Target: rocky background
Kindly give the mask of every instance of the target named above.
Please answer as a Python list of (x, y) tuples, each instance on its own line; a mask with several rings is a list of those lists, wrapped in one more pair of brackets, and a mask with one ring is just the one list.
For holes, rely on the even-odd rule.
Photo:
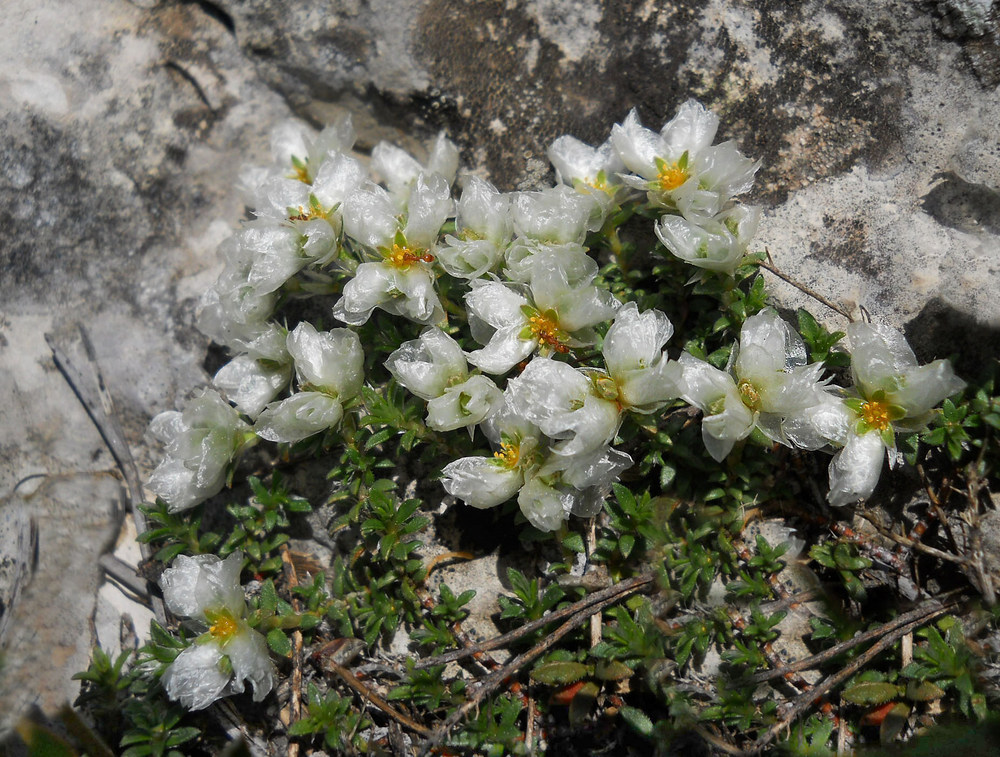
[[(0, 0), (0, 371), (0, 628), (6, 635), (0, 682), (0, 731), (31, 703), (50, 713), (78, 690), (69, 674), (85, 668), (97, 627), (116, 614), (97, 594), (102, 578), (97, 559), (120, 538), (122, 488), (105, 444), (54, 364), (45, 335), (66, 349), (78, 344), (77, 322), (86, 326), (140, 471), (149, 472), (157, 454), (143, 432), (151, 415), (176, 406), (205, 380), (206, 340), (192, 327), (197, 298), (220, 270), (214, 247), (238, 225), (244, 211), (232, 186), (241, 164), (266, 161), (269, 134), (275, 122), (295, 115), (318, 126), (345, 109), (353, 114), (363, 151), (385, 137), (418, 151), (423, 139), (444, 128), (463, 150), (463, 163), (507, 190), (547, 180), (546, 145), (563, 132), (596, 143), (634, 106), (648, 126), (659, 126), (688, 97), (697, 97), (722, 116), (721, 138), (735, 138), (745, 152), (765, 160), (754, 199), (767, 209), (759, 238), (778, 267), (853, 311), (860, 307), (904, 329), (923, 360), (957, 353), (960, 372), (972, 377), (1000, 351), (1000, 1), (814, 0), (791, 4), (775, 0), (210, 0)], [(790, 307), (806, 303), (800, 293), (775, 281), (775, 292)]]

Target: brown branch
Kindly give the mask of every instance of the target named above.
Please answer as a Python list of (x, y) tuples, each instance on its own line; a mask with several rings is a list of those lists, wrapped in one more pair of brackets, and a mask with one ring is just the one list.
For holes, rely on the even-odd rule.
[[(770, 261), (760, 261), (759, 266), (772, 273), (810, 297), (843, 316), (849, 321), (854, 320), (850, 314), (843, 308), (819, 293), (805, 285), (793, 279), (776, 267)], [(767, 257), (770, 259), (770, 252)]]
[(335, 674), (348, 686), (377, 708), (405, 727), (423, 736), (430, 737), (433, 731), (397, 710), (384, 699), (363, 683), (347, 669), (330, 659), (325, 659), (323, 663), (323, 669)]
[(817, 700), (845, 681), (904, 636), (920, 627), (930, 620), (946, 612), (952, 604), (957, 604), (957, 600), (949, 604), (939, 605), (931, 610), (925, 609), (923, 614), (917, 619), (903, 625), (898, 625), (891, 631), (886, 631), (884, 627), (877, 630), (880, 639), (839, 671), (829, 676), (810, 690), (797, 697), (784, 717), (759, 737), (747, 753), (752, 754), (759, 754), (773, 741), (780, 732), (788, 728)]
[(959, 603), (959, 599), (953, 599), (943, 602), (937, 599), (931, 599), (917, 608), (906, 613), (879, 627), (857, 635), (828, 649), (780, 668), (760, 672), (744, 680), (748, 684), (757, 684), (792, 673), (813, 668), (857, 646), (882, 637), (914, 622), (923, 623), (948, 611)]
[(903, 546), (943, 560), (963, 565), (967, 564), (967, 559), (935, 548), (905, 536), (900, 535), (893, 532), (881, 524), (876, 518), (864, 513), (857, 513), (877, 529), (881, 535)]
[(621, 596), (630, 595), (654, 581), (652, 572), (628, 579), (608, 588), (591, 594), (576, 602), (502, 635), (469, 647), (434, 657), (425, 658), (417, 661), (414, 666), (419, 669), (452, 662), (474, 656), (478, 653), (504, 647), (516, 640), (554, 622), (599, 605), (603, 606), (606, 599), (615, 600)]
[[(455, 711), (442, 725), (438, 727), (422, 746), (418, 754), (422, 757), (441, 744), (451, 730), (473, 710), (477, 708), (488, 695), (510, 678), (521, 668), (535, 660), (558, 642), (563, 636), (589, 620), (592, 613), (599, 612), (623, 598), (632, 594), (653, 581), (652, 574), (645, 574), (622, 582), (611, 588), (595, 594), (571, 606), (574, 610), (568, 614), (572, 616), (532, 648), (514, 658), (502, 668), (488, 675), (475, 690), (468, 700)], [(557, 613), (552, 613), (543, 621), (550, 622)], [(594, 600), (599, 594), (604, 596), (598, 600), (588, 602), (584, 600)], [(559, 616), (564, 617), (568, 613), (564, 613)]]
[[(292, 672), (290, 684), (290, 710), (291, 722), (297, 722), (301, 719), (302, 709), (302, 659), (303, 639), (301, 630), (297, 628), (293, 631)], [(290, 590), (295, 588), (298, 584), (297, 572), (286, 543), (281, 548), (281, 557), (283, 565), (283, 571)], [(298, 757), (299, 751), (299, 744), (293, 740), (288, 743), (287, 753), (288, 757)], [(300, 613), (300, 602), (293, 593), (291, 601), (292, 609), (296, 614)]]

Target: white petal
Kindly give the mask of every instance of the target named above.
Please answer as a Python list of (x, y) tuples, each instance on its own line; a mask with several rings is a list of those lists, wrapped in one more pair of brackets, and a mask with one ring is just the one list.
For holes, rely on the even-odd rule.
[(335, 318), (351, 325), (360, 325), (366, 322), (375, 308), (383, 305), (392, 299), (390, 292), (395, 284), (394, 270), (388, 264), (371, 262), (359, 265), (355, 273), (355, 277), (344, 286), (343, 295), (333, 308), (333, 314)]
[(518, 503), (523, 514), (534, 527), (542, 531), (550, 532), (559, 528), (567, 519), (573, 508), (574, 497), (572, 492), (553, 488), (536, 476), (529, 479), (522, 488), (518, 496)]
[(163, 674), (162, 683), (168, 696), (190, 710), (204, 709), (223, 696), (224, 691), (230, 680), (230, 674), (221, 672), (219, 665), (222, 660), (222, 653), (215, 643), (202, 644), (194, 643), (179, 654)]
[(382, 141), (377, 144), (372, 151), (371, 158), (371, 168), (373, 173), (383, 179), (393, 194), (403, 193), (423, 169), (419, 162), (404, 150), (388, 142)]
[(449, 235), (445, 239), (445, 245), (434, 249), (437, 260), (445, 271), (456, 278), (469, 279), (476, 279), (495, 269), (503, 256), (504, 249), (486, 239), (465, 241)]
[(511, 208), (514, 227), (520, 235), (553, 244), (582, 243), (588, 230), (593, 230), (591, 221), (595, 211), (595, 201), (590, 196), (577, 193), (563, 185), (538, 191), (516, 193), (513, 198)]
[(343, 410), (340, 402), (326, 394), (306, 391), (298, 393), (278, 403), (272, 403), (261, 413), (254, 427), (254, 432), (260, 437), (269, 441), (291, 443), (304, 439), (338, 425), (343, 415)]
[(167, 503), (169, 512), (179, 512), (193, 507), (219, 492), (225, 484), (224, 470), (213, 485), (199, 486), (195, 481), (195, 472), (185, 466), (183, 462), (167, 456), (157, 467), (150, 476), (147, 485), (153, 492)]
[(326, 127), (318, 134), (309, 147), (309, 158), (310, 164), (319, 165), (333, 153), (346, 153), (352, 149), (356, 137), (350, 114), (344, 114), (337, 117), (334, 122)]
[(448, 431), (473, 426), (481, 422), (502, 405), (505, 397), (498, 387), (487, 376), (475, 375), (464, 382), (447, 388), (441, 396), (428, 401), (427, 425), (437, 431)]
[(370, 185), (367, 189), (355, 191), (345, 200), (342, 213), (345, 233), (360, 243), (372, 248), (377, 248), (391, 246), (395, 234), (399, 227), (398, 210), (387, 192), (380, 187)]
[(498, 282), (491, 281), (473, 287), (465, 296), (466, 306), (470, 313), (496, 329), (515, 325), (522, 326), (527, 321), (520, 308), (530, 304), (527, 299), (510, 288)]
[(439, 397), (456, 378), (462, 380), (467, 376), (468, 370), (464, 353), (458, 343), (440, 329), (432, 327), (424, 330), (418, 339), (405, 342), (387, 358), (385, 365), (396, 381), (416, 395), (427, 400)]
[(459, 156), (458, 147), (440, 131), (431, 148), (427, 163), (427, 172), (439, 175), (445, 179), (450, 186), (454, 182), (458, 168)]
[(245, 680), (249, 680), (253, 688), (253, 700), (260, 702), (276, 685), (276, 671), (270, 659), (266, 641), (262, 635), (246, 626), (242, 620), (240, 631), (232, 636), (223, 646), (223, 650), (230, 660), (233, 670), (233, 679), (229, 688), (235, 693), (243, 693)]
[(242, 552), (234, 552), (224, 560), (214, 555), (205, 554), (190, 556), (180, 554), (162, 574), (159, 582), (161, 586), (165, 603), (175, 615), (205, 621), (205, 611), (225, 609), (236, 617), (241, 617), (245, 607), (244, 591), (239, 581), (243, 557)]
[(719, 121), (717, 116), (695, 100), (690, 99), (681, 105), (676, 115), (662, 129), (660, 135), (665, 151), (664, 157), (675, 162), (686, 150), (693, 156), (710, 146), (715, 137)]
[(464, 457), (449, 464), (442, 470), (442, 485), (448, 493), (462, 500), (470, 506), (482, 509), (493, 507), (511, 498), (519, 490), (523, 483), (523, 476), (519, 468), (506, 468), (494, 457)]
[(359, 392), (364, 379), (363, 369), (364, 355), (359, 336), (348, 329), (339, 328), (320, 333), (310, 323), (303, 321), (287, 337), (287, 349), (293, 359), (300, 384), (308, 384), (334, 393), (338, 399), (345, 400), (354, 396)]
[(213, 379), (214, 386), (224, 393), (242, 412), (252, 418), (256, 418), (264, 408), (289, 382), (291, 375), (291, 367), (287, 365), (282, 366), (266, 365), (249, 355), (238, 355), (218, 371)]
[(490, 183), (473, 175), (467, 178), (458, 207), (457, 228), (459, 232), (468, 229), (483, 238), (499, 245), (508, 242), (512, 233), (512, 222), (510, 218), (510, 200), (508, 195), (502, 194)]
[(407, 219), (404, 234), (408, 244), (425, 249), (431, 248), (435, 243), (441, 228), (447, 218), (454, 214), (454, 204), (451, 198), (449, 182), (437, 174), (420, 174), (417, 178), (409, 198)]
[(660, 136), (654, 132), (641, 126), (636, 112), (633, 108), (621, 125), (616, 125), (612, 127), (611, 142), (627, 169), (649, 180), (656, 178), (658, 173), (655, 160), (661, 145)]
[(878, 431), (871, 431), (861, 436), (852, 435), (843, 449), (835, 455), (829, 466), (830, 486), (828, 500), (832, 506), (842, 506), (866, 499), (872, 494), (878, 481), (882, 467), (885, 448)]
[(735, 442), (747, 437), (754, 428), (754, 416), (741, 400), (738, 394), (733, 390), (726, 396), (724, 410), (720, 413), (706, 416), (702, 422), (702, 432), (703, 440), (709, 453), (715, 460), (720, 461), (727, 456)]
[(616, 377), (624, 372), (650, 368), (661, 359), (663, 347), (673, 334), (673, 326), (665, 314), (658, 310), (650, 310), (640, 314), (636, 303), (627, 303), (617, 311), (614, 322), (608, 330), (603, 343), (602, 353), (608, 370), (612, 377)]
[(856, 322), (848, 325), (847, 333), (851, 348), (852, 370), (856, 384), (860, 387), (864, 396), (869, 397), (878, 390), (893, 392), (898, 388), (899, 377), (917, 365), (916, 359), (905, 339), (898, 331), (882, 324), (870, 324)]
[(921, 417), (937, 405), (944, 399), (956, 393), (965, 387), (965, 382), (956, 376), (949, 361), (941, 359), (923, 366), (918, 366), (907, 371), (901, 378), (899, 389), (889, 397), (891, 402), (904, 408), (908, 417)]
[(469, 363), (477, 367), (484, 372), (494, 375), (501, 375), (506, 373), (533, 353), (538, 344), (536, 339), (526, 340), (519, 337), (523, 328), (523, 324), (515, 324), (496, 331), (485, 347), (468, 353), (466, 357)]
[(311, 190), (324, 208), (331, 208), (339, 204), (342, 205), (351, 194), (362, 187), (367, 177), (367, 172), (359, 161), (342, 153), (336, 153), (322, 163), (313, 182)]
[(679, 361), (682, 371), (680, 379), (680, 396), (688, 403), (696, 406), (704, 412), (708, 412), (711, 405), (735, 391), (735, 384), (729, 374), (685, 352), (681, 354)]

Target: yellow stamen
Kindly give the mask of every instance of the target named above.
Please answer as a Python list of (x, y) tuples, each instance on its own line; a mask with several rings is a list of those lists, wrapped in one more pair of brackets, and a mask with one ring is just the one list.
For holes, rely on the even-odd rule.
[(225, 641), (232, 637), (237, 631), (238, 625), (235, 619), (229, 613), (223, 613), (216, 618), (209, 629), (209, 633), (215, 638), (221, 641)]
[(538, 339), (539, 343), (561, 353), (569, 352), (569, 348), (561, 343), (560, 338), (560, 330), (557, 323), (551, 318), (541, 314), (530, 316), (528, 320), (528, 325), (533, 335)]
[(502, 462), (503, 465), (509, 469), (513, 469), (519, 461), (520, 457), (520, 445), (510, 442), (502, 442), (500, 450), (494, 453), (495, 458)]
[(675, 190), (687, 181), (689, 174), (683, 169), (679, 167), (676, 162), (672, 164), (664, 164), (658, 173), (658, 182), (661, 190), (669, 192)]
[(427, 252), (419, 249), (414, 250), (406, 246), (402, 246), (398, 244), (394, 244), (387, 257), (389, 262), (394, 266), (398, 268), (404, 269), (419, 261), (430, 263), (434, 261), (434, 256)]
[(882, 431), (886, 429), (890, 426), (889, 410), (887, 403), (876, 401), (870, 401), (864, 403), (861, 408), (861, 414), (864, 422), (873, 428)]
[(318, 219), (326, 219), (328, 215), (326, 211), (320, 207), (312, 207), (306, 208), (302, 206), (298, 206), (299, 214), (289, 217), (289, 220), (294, 221), (306, 221)]
[(304, 164), (294, 165), (291, 175), (288, 178), (296, 179), (304, 183), (309, 184), (313, 183), (309, 177), (307, 168)]
[(761, 401), (760, 395), (755, 386), (749, 380), (742, 380), (738, 386), (739, 393), (744, 404), (752, 410), (756, 411), (760, 409)]

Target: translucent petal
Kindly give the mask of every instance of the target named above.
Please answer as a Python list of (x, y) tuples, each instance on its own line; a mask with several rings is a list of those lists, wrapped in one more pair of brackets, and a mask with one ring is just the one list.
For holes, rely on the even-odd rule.
[(468, 176), (458, 206), (457, 228), (459, 232), (469, 230), (486, 240), (492, 241), (498, 245), (508, 242), (513, 231), (510, 215), (510, 200), (508, 195), (502, 194), (490, 183), (476, 176)]
[(431, 147), (427, 163), (427, 172), (439, 175), (445, 179), (450, 186), (454, 182), (458, 168), (459, 156), (458, 147), (440, 131)]
[(441, 228), (447, 218), (454, 215), (454, 204), (451, 198), (449, 183), (442, 177), (436, 174), (420, 174), (417, 178), (409, 198), (407, 220), (404, 230), (404, 235), (409, 245), (424, 249), (428, 249), (434, 246)]
[(364, 379), (363, 367), (364, 355), (359, 336), (348, 329), (339, 328), (320, 333), (310, 323), (303, 321), (287, 336), (287, 348), (294, 361), (299, 382), (331, 392), (339, 399), (344, 400), (354, 396), (359, 392)]
[(405, 342), (386, 359), (385, 366), (398, 382), (419, 397), (428, 400), (438, 397), (444, 392), (447, 386), (457, 380), (464, 380), (468, 372), (465, 355), (458, 343), (440, 329), (431, 327), (424, 330), (418, 339)]
[(708, 412), (710, 406), (735, 391), (735, 385), (730, 375), (687, 353), (682, 353), (679, 360), (682, 371), (680, 378), (680, 396), (688, 403), (696, 406), (704, 412)]
[(640, 314), (637, 306), (634, 302), (625, 304), (616, 313), (614, 322), (605, 336), (602, 351), (606, 366), (612, 377), (618, 377), (625, 372), (650, 368), (663, 357), (662, 349), (673, 334), (673, 326), (665, 314), (658, 310), (649, 310)]
[(306, 391), (298, 393), (278, 403), (272, 403), (259, 415), (253, 431), (260, 437), (269, 441), (291, 443), (304, 439), (338, 425), (343, 415), (343, 410), (340, 402), (326, 394)]
[(493, 457), (464, 457), (449, 464), (442, 470), (442, 485), (448, 493), (462, 500), (468, 505), (482, 509), (488, 508), (498, 505), (514, 496), (523, 484), (523, 475), (519, 468), (508, 468), (499, 463), (498, 459)]
[(395, 234), (399, 227), (397, 216), (399, 212), (388, 193), (380, 187), (370, 185), (365, 189), (357, 190), (345, 200), (342, 213), (345, 233), (354, 240), (371, 248), (379, 248), (391, 246)]
[(532, 525), (541, 531), (550, 532), (559, 528), (567, 519), (573, 508), (575, 494), (571, 491), (559, 490), (545, 483), (541, 478), (536, 476), (528, 479), (518, 495), (518, 503), (521, 511)]
[(270, 659), (266, 641), (261, 634), (249, 628), (244, 621), (240, 621), (240, 629), (223, 645), (223, 650), (230, 660), (233, 670), (233, 677), (229, 689), (235, 693), (242, 693), (245, 687), (244, 681), (249, 680), (253, 688), (253, 700), (260, 702), (276, 685), (276, 671)]
[(860, 436), (851, 435), (843, 449), (835, 455), (829, 466), (830, 486), (828, 500), (832, 506), (842, 506), (866, 499), (872, 494), (879, 479), (885, 454), (885, 448), (879, 433), (875, 430)]
[(926, 365), (909, 369), (901, 378), (899, 389), (890, 396), (891, 403), (906, 409), (907, 417), (922, 417), (943, 400), (964, 388), (966, 383), (956, 376), (949, 361), (941, 359)]
[(898, 331), (882, 324), (871, 324), (856, 322), (848, 325), (847, 333), (851, 348), (852, 363), (851, 367), (855, 382), (860, 388), (863, 396), (870, 397), (877, 391), (894, 392), (898, 387), (899, 377), (917, 365), (916, 359), (905, 339)]
[(180, 554), (162, 574), (159, 582), (163, 592), (164, 601), (175, 615), (206, 621), (205, 610), (217, 611), (224, 608), (236, 617), (242, 617), (245, 607), (245, 601), (243, 589), (239, 582), (243, 556), (241, 552), (234, 552), (224, 560), (214, 555), (206, 554), (190, 556)]
[(469, 363), (477, 367), (484, 372), (494, 375), (501, 375), (506, 373), (516, 365), (530, 356), (535, 350), (538, 344), (537, 339), (522, 339), (520, 335), (524, 325), (516, 322), (514, 325), (498, 329), (484, 348), (468, 353), (466, 357)]
[(365, 169), (359, 161), (342, 153), (335, 153), (321, 163), (311, 187), (311, 191), (323, 207), (327, 209), (343, 203), (354, 192), (363, 186), (368, 174)]
[(685, 151), (689, 152), (692, 156), (699, 153), (710, 146), (715, 137), (719, 121), (718, 117), (694, 99), (689, 99), (679, 107), (677, 114), (660, 131), (661, 155), (671, 161), (678, 160)]
[(521, 308), (530, 305), (528, 299), (501, 283), (490, 281), (473, 287), (465, 296), (466, 305), (469, 312), (495, 329), (512, 326), (521, 327), (527, 322)]
[(243, 413), (252, 418), (256, 418), (263, 409), (289, 382), (291, 375), (291, 366), (271, 366), (263, 364), (249, 355), (239, 355), (220, 369), (213, 379), (213, 385), (225, 394)]
[(555, 244), (575, 243), (579, 244), (583, 242), (590, 227), (595, 208), (595, 202), (591, 197), (575, 192), (567, 187), (561, 185), (537, 191), (516, 193), (512, 200), (511, 209), (514, 227), (519, 234), (533, 239)]
[(190, 710), (204, 709), (223, 696), (224, 691), (230, 680), (230, 674), (222, 672), (219, 667), (223, 654), (216, 644), (199, 644), (195, 643), (180, 653), (163, 674), (162, 683), (168, 696)]
[(611, 136), (612, 143), (623, 163), (628, 170), (648, 180), (656, 179), (658, 173), (656, 161), (661, 144), (660, 135), (641, 126), (637, 113), (633, 108), (622, 124), (613, 126)]

